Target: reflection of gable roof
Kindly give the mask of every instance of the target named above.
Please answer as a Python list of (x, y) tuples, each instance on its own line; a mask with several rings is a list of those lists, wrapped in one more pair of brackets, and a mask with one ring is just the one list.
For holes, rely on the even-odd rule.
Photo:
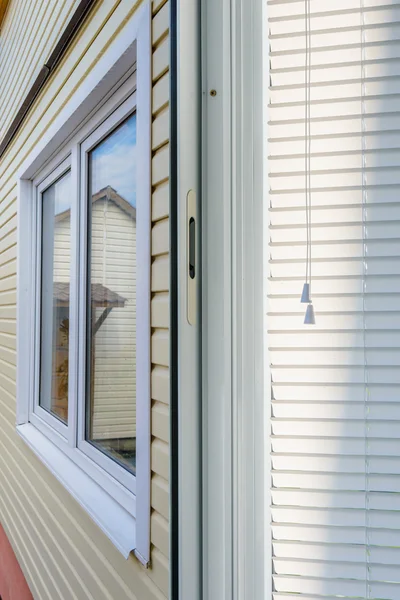
[[(122, 307), (125, 305), (126, 299), (101, 284), (95, 283), (91, 283), (91, 302), (98, 307)], [(70, 294), (70, 286), (69, 282), (54, 282), (53, 287), (53, 293), (57, 306), (69, 306)]]
[[(98, 201), (103, 200), (113, 201), (116, 205), (129, 215), (132, 219), (136, 220), (136, 208), (130, 204), (127, 200), (118, 194), (111, 186), (107, 186), (96, 193), (92, 196), (92, 204)], [(68, 209), (56, 215), (55, 220), (58, 221), (62, 220), (68, 217), (70, 213), (70, 209)]]

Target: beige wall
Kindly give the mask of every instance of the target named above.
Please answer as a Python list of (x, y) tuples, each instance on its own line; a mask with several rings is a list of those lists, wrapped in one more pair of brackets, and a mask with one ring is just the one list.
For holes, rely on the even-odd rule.
[[(71, 95), (79, 82), (87, 76), (100, 54), (122, 27), (128, 27), (135, 9), (134, 0), (102, 0), (96, 5), (67, 54), (35, 103), (17, 136), (0, 162), (0, 518), (20, 562), (35, 598), (39, 600), (78, 599), (139, 600), (162, 599), (168, 596), (169, 435), (169, 298), (168, 221), (169, 199), (168, 173), (169, 92), (168, 1), (153, 0), (153, 72), (152, 247), (152, 469), (151, 569), (145, 570), (132, 556), (126, 561), (85, 512), (32, 453), (15, 432), (16, 393), (16, 222), (17, 170)], [(51, 51), (79, 0), (37, 0), (30, 2), (11, 0), (2, 26), (0, 66), (0, 140), (17, 111), (24, 95)]]

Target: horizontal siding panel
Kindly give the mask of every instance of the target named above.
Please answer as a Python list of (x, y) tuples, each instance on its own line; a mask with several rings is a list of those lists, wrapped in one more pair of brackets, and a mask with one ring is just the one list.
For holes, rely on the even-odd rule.
[[(3, 306), (7, 306), (11, 305), (16, 306), (16, 290), (9, 290), (11, 291), (0, 292), (0, 307)], [(14, 311), (14, 317), (15, 315), (15, 309), (13, 309)]]
[(163, 220), (159, 221), (152, 227), (152, 256), (156, 256), (162, 254), (167, 254), (169, 250), (169, 232), (170, 224), (168, 218)]
[(15, 335), (4, 333), (0, 333), (0, 347), (10, 348), (8, 349), (16, 350), (16, 339)]
[(154, 16), (160, 8), (169, 1), (167, 0), (152, 0), (152, 12)]
[(169, 520), (169, 497), (168, 482), (161, 477), (155, 474), (153, 474), (151, 482), (151, 502), (154, 509), (167, 520)]
[(162, 255), (153, 260), (151, 270), (151, 292), (160, 292), (169, 291), (169, 279), (170, 275), (169, 266), (169, 257), (165, 255)]
[(156, 546), (163, 553), (165, 557), (169, 557), (169, 524), (167, 520), (158, 513), (154, 511), (151, 517), (151, 540), (152, 544)]
[(169, 294), (165, 293), (161, 294), (156, 294), (153, 298), (151, 302), (151, 322), (153, 327), (157, 327), (165, 329), (169, 329), (169, 317), (170, 313)]
[(156, 49), (153, 54), (152, 71), (153, 81), (157, 80), (166, 73), (169, 67), (169, 38), (167, 37)]
[[(16, 351), (12, 349), (1, 347), (0, 348), (0, 359), (9, 365), (9, 366), (16, 367)], [(15, 380), (15, 376), (16, 374), (14, 371), (13, 376), (9, 375), (11, 377)]]
[(153, 334), (151, 339), (152, 359), (152, 363), (168, 367), (169, 365), (169, 335), (167, 330), (156, 330)]
[(163, 442), (159, 439), (155, 439), (152, 444), (151, 452), (152, 456), (151, 466), (153, 472), (158, 474), (162, 476), (165, 480), (169, 480), (169, 449), (167, 444)]
[(153, 403), (152, 412), (152, 434), (167, 443), (169, 442), (170, 431), (169, 420), (169, 407), (163, 403), (159, 402)]
[(0, 303), (0, 318), (6, 318), (15, 319), (16, 317), (16, 306), (11, 304), (12, 305), (1, 305)]
[(162, 76), (153, 87), (153, 101), (152, 106), (153, 114), (157, 113), (164, 107), (169, 103), (169, 99), (170, 83), (169, 74), (168, 72)]
[(169, 585), (169, 575), (168, 560), (158, 549), (154, 548), (152, 555), (152, 567), (150, 572), (149, 570), (149, 576), (154, 582), (162, 591), (166, 595), (168, 595)]
[(152, 160), (152, 184), (155, 186), (169, 178), (169, 146), (164, 146), (155, 154)]
[(168, 107), (158, 114), (152, 124), (152, 129), (153, 149), (157, 148), (168, 143), (169, 137), (169, 127), (170, 123), (169, 112)]
[(8, 351), (4, 348), (0, 348), (0, 364), (1, 376), (5, 376), (6, 378), (10, 380), (12, 386), (16, 378), (16, 364), (10, 363), (7, 359), (15, 360), (12, 351)]
[[(12, 259), (11, 259), (4, 264), (0, 264), (0, 277), (1, 279), (6, 281), (12, 278), (12, 277), (16, 277), (16, 257)], [(14, 288), (12, 289), (15, 289), (15, 285)], [(2, 291), (5, 291), (5, 287), (4, 290)]]
[(167, 217), (169, 213), (169, 204), (170, 200), (169, 195), (169, 182), (165, 182), (157, 187), (154, 191), (152, 197), (152, 221), (154, 222), (158, 221)]
[[(8, 250), (10, 253), (10, 249), (13, 249), (15, 253), (16, 251), (17, 234), (15, 228), (1, 239), (0, 240), (0, 255), (5, 254)], [(3, 258), (2, 256), (3, 262), (5, 262), (4, 256)], [(11, 254), (10, 257), (8, 260), (12, 259), (11, 258)]]
[(5, 333), (13, 335), (16, 335), (16, 321), (13, 320), (11, 321), (0, 320), (0, 333)]
[(160, 40), (168, 34), (169, 28), (169, 4), (167, 3), (158, 11), (152, 20), (152, 42), (153, 46), (159, 44)]
[(152, 399), (157, 400), (165, 404), (169, 404), (170, 388), (170, 384), (169, 369), (158, 365), (153, 367), (151, 375), (151, 381)]

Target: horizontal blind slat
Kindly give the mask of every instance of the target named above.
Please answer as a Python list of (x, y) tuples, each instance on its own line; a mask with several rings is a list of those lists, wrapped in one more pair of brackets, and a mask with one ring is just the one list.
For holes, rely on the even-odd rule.
[(356, 581), (341, 579), (329, 579), (289, 576), (275, 576), (273, 578), (275, 589), (277, 591), (293, 593), (301, 593), (318, 595), (319, 594), (323, 595), (328, 588), (332, 594), (350, 598), (364, 598), (363, 594), (365, 590), (365, 585), (364, 581)]
[[(304, 15), (304, 2), (301, 0), (268, 0), (268, 13), (272, 21), (277, 18), (285, 18), (288, 16), (298, 16), (300, 17)], [(315, 5), (311, 4), (310, 10), (312, 15), (316, 13), (331, 13), (333, 9), (335, 12), (349, 10), (360, 10), (360, 5), (359, 0), (335, 0), (334, 9), (331, 0), (319, 0)], [(375, 9), (384, 6), (395, 6), (400, 5), (399, 0), (364, 0), (363, 5), (365, 9)]]

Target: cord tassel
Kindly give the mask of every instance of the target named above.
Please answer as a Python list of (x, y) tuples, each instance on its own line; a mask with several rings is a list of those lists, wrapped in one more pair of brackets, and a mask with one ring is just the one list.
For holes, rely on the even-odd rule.
[(305, 325), (315, 325), (315, 316), (313, 304), (310, 302), (307, 307), (304, 322)]
[(304, 304), (307, 304), (311, 303), (310, 294), (310, 287), (309, 283), (304, 283), (303, 288), (302, 294), (300, 302)]

